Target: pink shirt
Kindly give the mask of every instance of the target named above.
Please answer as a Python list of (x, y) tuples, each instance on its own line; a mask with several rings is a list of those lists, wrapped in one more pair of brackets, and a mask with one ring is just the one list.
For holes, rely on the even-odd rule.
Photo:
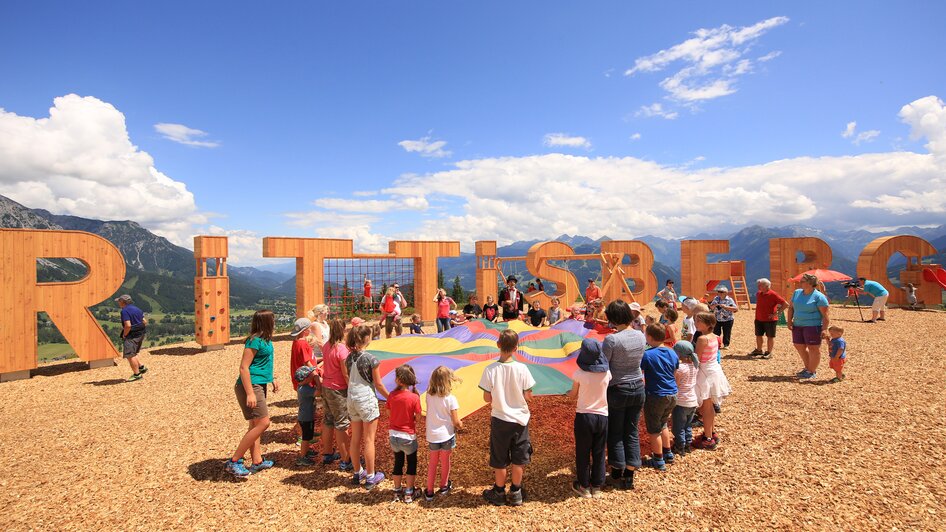
[(707, 336), (701, 336), (701, 338), (707, 338), (707, 343), (703, 350), (698, 354), (700, 363), (705, 363), (712, 359), (715, 360), (717, 357), (717, 353), (719, 349), (719, 338), (713, 334), (711, 339), (708, 334)]
[(698, 369), (694, 364), (681, 362), (678, 368), (675, 372), (675, 379), (678, 387), (677, 400), (677, 405), (683, 407), (695, 407), (699, 405), (698, 398), (695, 389), (695, 384), (697, 379)]
[(438, 301), (438, 318), (448, 318), (449, 316), (450, 307), (453, 301), (450, 297), (445, 297)]
[(344, 343), (340, 343), (332, 345), (327, 342), (321, 348), (323, 356), (323, 370), (322, 383), (324, 387), (334, 390), (344, 390), (348, 387), (340, 368), (349, 355), (349, 351), (347, 347)]
[(572, 380), (579, 384), (576, 412), (581, 413), (595, 414), (608, 416), (607, 389), (611, 376), (610, 371), (595, 373), (578, 369), (573, 375)]

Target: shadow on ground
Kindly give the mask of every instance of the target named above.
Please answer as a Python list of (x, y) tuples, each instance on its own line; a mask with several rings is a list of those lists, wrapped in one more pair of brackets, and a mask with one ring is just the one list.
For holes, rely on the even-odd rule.
[(193, 356), (204, 352), (201, 348), (189, 347), (168, 347), (170, 348), (153, 349), (149, 351), (149, 354), (157, 356)]
[(128, 382), (126, 379), (108, 379), (104, 380), (84, 382), (83, 384), (87, 385), (100, 386), (109, 386), (121, 384)]

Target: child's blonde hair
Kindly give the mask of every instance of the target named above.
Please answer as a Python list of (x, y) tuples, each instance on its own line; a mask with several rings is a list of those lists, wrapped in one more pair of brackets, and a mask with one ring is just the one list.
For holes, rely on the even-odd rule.
[(831, 332), (837, 332), (843, 335), (844, 333), (844, 328), (840, 326), (834, 325), (832, 325), (828, 327), (828, 331)]
[(441, 397), (445, 397), (450, 394), (454, 383), (462, 383), (462, 379), (456, 376), (450, 368), (445, 366), (438, 366), (431, 374), (427, 391), (428, 395)]
[(715, 315), (709, 312), (699, 312), (695, 317), (695, 321), (703, 323), (711, 328), (715, 327), (717, 322)]

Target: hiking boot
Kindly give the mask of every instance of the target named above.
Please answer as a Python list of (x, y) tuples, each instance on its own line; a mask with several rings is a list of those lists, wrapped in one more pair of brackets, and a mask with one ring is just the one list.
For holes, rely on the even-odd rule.
[(239, 460), (235, 462), (231, 460), (227, 460), (225, 467), (227, 472), (239, 478), (243, 478), (247, 477), (252, 473), (244, 466), (243, 459), (239, 459)]
[(587, 499), (593, 497), (589, 489), (580, 485), (577, 481), (573, 481), (571, 485), (571, 489), (578, 497)]
[(483, 498), (489, 503), (495, 506), (503, 506), (506, 502), (505, 489), (502, 491), (498, 491), (493, 488), (489, 488), (483, 491)]
[(515, 507), (522, 506), (524, 499), (524, 493), (521, 487), (516, 491), (509, 490), (506, 495), (506, 504), (509, 506), (513, 506)]

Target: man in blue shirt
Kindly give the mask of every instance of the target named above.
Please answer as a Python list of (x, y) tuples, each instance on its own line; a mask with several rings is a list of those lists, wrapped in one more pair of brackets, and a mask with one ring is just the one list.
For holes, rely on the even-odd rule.
[(865, 294), (873, 298), (872, 309), (872, 319), (869, 321), (872, 323), (876, 321), (885, 321), (885, 305), (890, 293), (878, 282), (861, 277), (859, 280), (862, 288)]
[(124, 294), (114, 300), (120, 307), (122, 329), (121, 338), (123, 342), (123, 357), (128, 361), (133, 374), (127, 381), (139, 381), (148, 370), (137, 358), (145, 336), (147, 321), (143, 312), (133, 304), (133, 300), (130, 295)]

